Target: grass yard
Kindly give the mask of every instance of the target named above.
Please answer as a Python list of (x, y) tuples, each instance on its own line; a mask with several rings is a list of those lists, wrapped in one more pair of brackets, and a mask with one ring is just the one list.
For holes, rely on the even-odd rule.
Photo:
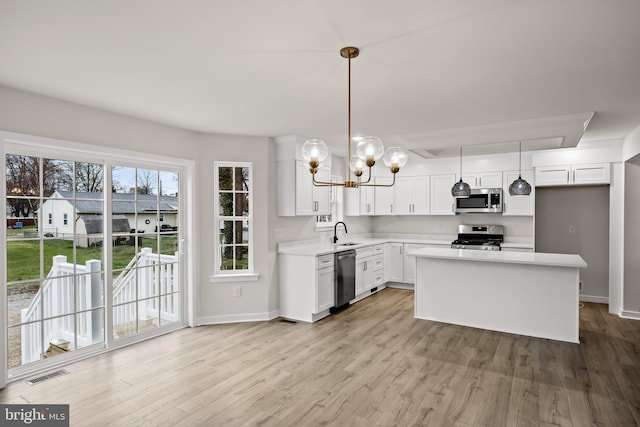
[[(8, 291), (13, 292), (39, 286), (38, 281), (40, 277), (40, 240), (7, 240), (7, 279), (9, 283), (18, 281), (33, 280), (32, 284), (24, 283), (9, 285)], [(61, 239), (45, 239), (43, 243), (44, 275), (48, 273), (52, 265), (53, 256), (60, 255), (66, 255), (68, 262), (73, 262), (73, 241)], [(127, 245), (113, 246), (113, 266), (114, 274), (119, 274), (117, 270), (125, 267), (135, 255), (135, 247)], [(103, 246), (96, 246), (87, 248), (77, 247), (75, 253), (77, 264), (82, 264), (91, 259), (103, 260)], [(172, 254), (177, 250), (177, 236), (163, 236), (161, 237), (161, 253)], [(158, 239), (154, 238), (138, 236), (141, 240), (142, 247), (149, 247), (157, 254)], [(7, 230), (8, 239), (22, 237), (22, 230)]]

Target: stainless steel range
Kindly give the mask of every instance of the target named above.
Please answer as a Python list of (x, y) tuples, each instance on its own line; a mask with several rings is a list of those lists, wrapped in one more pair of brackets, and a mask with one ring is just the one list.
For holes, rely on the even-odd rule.
[(500, 246), (504, 239), (504, 227), (501, 225), (458, 225), (458, 238), (452, 242), (451, 247), (455, 249), (463, 249), (484, 250), (501, 251)]

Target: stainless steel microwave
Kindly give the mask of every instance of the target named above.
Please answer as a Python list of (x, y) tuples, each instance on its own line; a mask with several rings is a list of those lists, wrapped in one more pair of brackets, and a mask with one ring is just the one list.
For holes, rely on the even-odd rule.
[(472, 189), (470, 197), (466, 198), (459, 198), (455, 199), (456, 207), (456, 213), (502, 213), (503, 209), (503, 190), (500, 188), (483, 188), (479, 189)]

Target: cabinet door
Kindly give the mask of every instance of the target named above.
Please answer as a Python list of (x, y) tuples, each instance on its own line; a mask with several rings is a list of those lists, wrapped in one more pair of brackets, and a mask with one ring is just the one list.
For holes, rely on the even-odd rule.
[(519, 171), (504, 171), (503, 190), (504, 199), (503, 202), (503, 216), (533, 216), (535, 209), (535, 191), (533, 171), (531, 170), (523, 170), (521, 173), (523, 179), (525, 179), (532, 187), (532, 193), (528, 196), (513, 196), (509, 195), (509, 187), (519, 176)]
[(334, 306), (335, 297), (334, 292), (335, 292), (334, 277), (334, 267), (329, 267), (316, 270), (316, 302), (315, 307), (316, 309), (315, 313), (319, 313)]
[(415, 284), (415, 272), (416, 268), (415, 261), (415, 257), (407, 255), (408, 252), (425, 247), (425, 245), (411, 244), (404, 244), (403, 270), (403, 283)]
[[(375, 187), (374, 196), (374, 211), (375, 215), (392, 215), (394, 212), (394, 187)], [(383, 184), (387, 185), (392, 183), (392, 178), (375, 178), (376, 184)]]
[(451, 188), (455, 183), (456, 174), (445, 174), (441, 175), (432, 175), (430, 178), (430, 215), (455, 215), (455, 210), (454, 199), (451, 195)]
[(349, 216), (360, 216), (360, 188), (344, 188), (343, 192), (344, 208), (344, 215)]
[(313, 197), (313, 191), (312, 176), (307, 165), (303, 162), (297, 160), (296, 165), (296, 178), (295, 198), (296, 214), (301, 216), (306, 215), (315, 215), (315, 205)]
[(412, 213), (413, 197), (413, 177), (404, 177), (396, 179), (394, 198), (395, 196), (395, 213), (398, 215), (408, 215)]
[[(312, 210), (313, 208), (313, 215), (327, 215), (331, 214), (331, 187), (327, 186), (319, 187), (312, 185), (313, 197)], [(322, 167), (318, 169), (316, 176), (316, 181), (331, 182), (330, 168)], [(308, 171), (307, 175), (311, 175)]]
[(567, 165), (563, 166), (543, 166), (535, 168), (535, 180), (536, 186), (542, 186), (565, 185), (569, 184), (570, 180), (571, 167)]
[(500, 170), (495, 172), (484, 172), (477, 175), (477, 182), (478, 188), (502, 188), (503, 174)]
[(429, 184), (430, 181), (428, 176), (424, 177), (414, 177), (413, 196), (413, 214), (425, 215), (429, 214), (429, 195), (430, 191)]
[(403, 282), (403, 243), (386, 243), (384, 246), (384, 282)]
[(360, 196), (360, 215), (374, 215), (374, 187), (363, 186), (359, 188)]
[(355, 292), (356, 296), (360, 294), (365, 291), (366, 277), (365, 279), (366, 273), (366, 262), (367, 258), (363, 258), (361, 259), (357, 259), (355, 266), (356, 270), (355, 279)]
[(609, 163), (605, 163), (601, 164), (596, 164), (574, 165), (572, 168), (572, 182), (577, 185), (588, 184), (606, 184), (610, 183), (610, 172), (611, 168)]

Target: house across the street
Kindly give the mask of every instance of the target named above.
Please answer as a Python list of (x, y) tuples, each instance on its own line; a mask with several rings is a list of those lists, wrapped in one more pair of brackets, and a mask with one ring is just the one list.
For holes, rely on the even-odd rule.
[[(66, 191), (56, 190), (50, 198), (46, 200), (38, 211), (39, 221), (39, 232), (43, 235), (49, 237), (71, 238), (74, 234), (74, 221), (76, 238), (80, 235), (88, 237), (77, 242), (81, 246), (89, 246), (102, 241), (101, 235), (103, 231), (102, 222), (104, 207), (104, 194), (93, 192), (76, 192)], [(161, 196), (149, 194), (117, 193), (112, 193), (112, 225), (114, 233), (153, 233), (157, 231), (167, 231), (176, 229), (178, 208), (176, 196)]]

